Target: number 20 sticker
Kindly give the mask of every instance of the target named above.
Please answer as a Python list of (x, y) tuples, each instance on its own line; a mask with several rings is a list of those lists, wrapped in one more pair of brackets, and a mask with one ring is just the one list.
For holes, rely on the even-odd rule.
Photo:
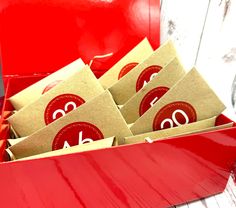
[(194, 122), (197, 120), (197, 115), (195, 110), (189, 103), (180, 101), (178, 101), (169, 104), (163, 107), (156, 115), (154, 119), (153, 125), (153, 129), (154, 131), (173, 127), (182, 125)]
[(66, 148), (76, 145), (78, 145), (92, 142), (96, 140), (104, 139), (104, 137), (101, 131), (94, 125), (87, 122), (75, 122), (70, 124), (69, 124), (61, 129), (54, 138), (52, 146), (52, 150), (54, 150)]
[(63, 116), (64, 116), (69, 112), (75, 109), (84, 103), (86, 102), (83, 99), (77, 95), (71, 94), (63, 94), (56, 97), (52, 100), (50, 101), (45, 110), (44, 114), (44, 118), (46, 125), (47, 125), (51, 123), (57, 119)]

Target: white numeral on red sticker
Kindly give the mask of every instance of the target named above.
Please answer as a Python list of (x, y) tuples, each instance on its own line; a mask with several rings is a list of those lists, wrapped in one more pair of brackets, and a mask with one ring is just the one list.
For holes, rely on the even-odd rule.
[[(164, 119), (161, 123), (161, 129), (165, 128), (164, 127), (165, 123), (169, 123), (170, 124), (170, 128), (172, 128), (174, 125), (175, 124), (178, 126), (182, 125), (187, 124), (189, 123), (189, 119), (187, 115), (183, 110), (178, 109), (176, 110), (172, 113), (172, 119), (168, 118)], [(176, 117), (176, 114), (178, 113), (182, 114), (182, 115), (185, 119), (185, 123), (183, 124), (179, 123)]]
[(143, 88), (142, 86), (143, 89), (147, 84), (149, 82), (156, 77), (158, 73), (153, 73), (150, 77), (149, 81), (147, 81), (145, 80), (143, 84)]
[(150, 106), (153, 107), (153, 105), (157, 102), (158, 98), (159, 97), (155, 97), (150, 103)]
[(64, 110), (60, 109), (59, 109), (55, 111), (54, 112), (52, 116), (54, 120), (56, 119), (58, 114), (61, 114), (61, 116), (65, 116), (66, 112), (68, 111), (68, 107), (71, 105), (73, 108), (73, 110), (76, 109), (76, 104), (75, 103), (71, 101), (71, 102), (66, 103), (64, 107)]
[[(83, 139), (83, 131), (80, 131), (79, 134), (78, 141), (78, 145), (86, 143), (90, 143), (94, 141), (92, 140), (94, 139), (88, 138)], [(69, 143), (66, 141), (65, 140), (63, 147), (63, 149), (66, 148), (70, 147)]]
[(90, 138), (87, 138), (83, 139), (83, 133), (81, 130), (79, 133), (79, 139), (78, 144), (81, 145), (79, 144), (83, 144), (87, 142), (89, 143), (94, 141)]
[(150, 80), (148, 81), (150, 81), (156, 77), (158, 73), (154, 73), (150, 76)]
[(69, 148), (70, 146), (68, 142), (66, 141), (65, 141), (63, 146), (63, 150), (65, 148)]

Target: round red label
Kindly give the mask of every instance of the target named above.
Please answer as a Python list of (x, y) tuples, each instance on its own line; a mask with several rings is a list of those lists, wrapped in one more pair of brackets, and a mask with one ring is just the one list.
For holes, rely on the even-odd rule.
[(63, 94), (56, 97), (48, 103), (48, 104), (44, 112), (44, 118), (46, 125), (47, 125), (51, 123), (57, 119), (63, 116), (69, 112), (75, 109), (85, 102), (82, 98), (77, 95), (71, 94)]
[(165, 106), (161, 109), (159, 111), (156, 115), (153, 122), (153, 129), (154, 131), (164, 129), (182, 125), (194, 122), (197, 120), (197, 115), (195, 109), (189, 103), (181, 101), (177, 101), (169, 104)]
[(62, 81), (63, 80), (57, 80), (51, 83), (46, 86), (42, 93), (43, 95), (45, 93), (54, 87)]
[(142, 72), (139, 76), (136, 83), (136, 92), (137, 92), (144, 87), (147, 83), (153, 79), (162, 68), (162, 67), (157, 65), (153, 65), (146, 68), (146, 69), (142, 71)]
[(122, 78), (124, 76), (136, 66), (139, 64), (135, 62), (131, 63), (130, 63), (124, 66), (121, 70), (119, 74), (118, 79)]
[(102, 133), (95, 125), (85, 122), (76, 122), (67, 125), (60, 130), (55, 137), (52, 144), (52, 150), (54, 150), (66, 148), (72, 146), (88, 143), (92, 142), (96, 140), (104, 139), (104, 137)]
[(164, 87), (158, 87), (156, 88), (155, 88), (150, 91), (145, 95), (140, 104), (139, 111), (139, 115), (141, 116), (150, 108), (166, 93), (169, 89), (170, 88)]

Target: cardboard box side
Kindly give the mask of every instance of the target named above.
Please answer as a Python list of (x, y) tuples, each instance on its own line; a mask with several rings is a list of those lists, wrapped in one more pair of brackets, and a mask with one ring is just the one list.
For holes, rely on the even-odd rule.
[[(36, 197), (39, 193), (35, 193), (33, 190), (36, 186), (45, 200), (49, 195), (55, 206), (59, 206), (69, 199), (72, 205), (78, 201), (70, 194), (71, 190), (61, 175), (62, 169), (64, 175), (70, 177), (70, 181), (73, 185), (75, 192), (79, 194), (85, 206), (99, 206), (105, 203), (112, 207), (115, 205), (122, 207), (135, 207), (140, 205), (134, 196), (141, 195), (146, 207), (154, 207), (161, 208), (209, 196), (223, 191), (227, 182), (236, 154), (233, 148), (236, 147), (235, 130), (227, 130), (229, 138), (225, 140), (222, 136), (222, 132), (212, 132), (204, 136), (186, 136), (182, 138), (158, 141), (151, 144), (137, 144), (87, 152), (73, 154), (73, 155), (60, 156), (35, 160), (12, 162), (0, 165), (1, 170), (0, 175), (5, 177), (0, 177), (2, 187), (11, 187), (11, 192), (16, 194), (15, 200), (10, 200), (10, 193), (8, 189), (3, 193), (3, 197), (7, 200), (15, 202), (20, 196), (19, 184), (9, 180), (16, 174), (10, 169), (14, 168), (23, 185), (26, 180), (35, 181), (33, 186), (24, 186), (26, 191), (33, 194), (25, 199), (30, 203), (32, 195)], [(121, 200), (116, 193), (117, 188), (122, 191), (127, 201)], [(87, 187), (91, 187), (88, 191), (93, 190), (94, 200), (91, 200), (90, 195), (85, 193)], [(105, 196), (110, 195), (113, 199), (113, 204), (109, 204), (110, 202)], [(59, 198), (55, 196), (59, 193), (66, 197)], [(38, 171), (42, 168), (46, 168), (44, 172)], [(217, 151), (207, 151), (213, 148)], [(83, 177), (83, 180), (78, 180), (78, 177)], [(57, 184), (56, 191), (53, 184)], [(117, 185), (117, 183), (126, 185), (124, 186)], [(25, 172), (29, 173), (26, 178)], [(156, 177), (149, 177), (154, 174)], [(178, 171), (173, 173), (173, 169)], [(80, 190), (84, 190), (82, 195)], [(136, 158), (140, 158), (138, 162)], [(47, 178), (52, 180), (45, 180)], [(55, 195), (51, 193), (58, 193)]]

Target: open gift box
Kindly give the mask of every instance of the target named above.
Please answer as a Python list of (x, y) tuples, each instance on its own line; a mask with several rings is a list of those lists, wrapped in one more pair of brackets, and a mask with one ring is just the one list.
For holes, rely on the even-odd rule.
[[(0, 183), (1, 205), (9, 207), (156, 207), (166, 207), (209, 196), (223, 191), (236, 161), (236, 123), (233, 127), (221, 130), (195, 134), (146, 143), (128, 145), (47, 158), (23, 161), (4, 162), (0, 163)], [(8, 98), (53, 71), (80, 57), (87, 63), (93, 60), (91, 67), (98, 78), (146, 35), (155, 49), (159, 44), (159, 2), (141, 0), (123, 1), (52, 1), (43, 3), (39, 1), (15, 1), (5, 0), (0, 12), (0, 34), (3, 72), (5, 84), (5, 98), (0, 126), (0, 142), (1, 160), (4, 161), (5, 140), (10, 136), (10, 126), (5, 120), (13, 109)], [(225, 124), (232, 121), (222, 115), (217, 120), (217, 125)], [(102, 58), (97, 58), (107, 54), (111, 54)]]

